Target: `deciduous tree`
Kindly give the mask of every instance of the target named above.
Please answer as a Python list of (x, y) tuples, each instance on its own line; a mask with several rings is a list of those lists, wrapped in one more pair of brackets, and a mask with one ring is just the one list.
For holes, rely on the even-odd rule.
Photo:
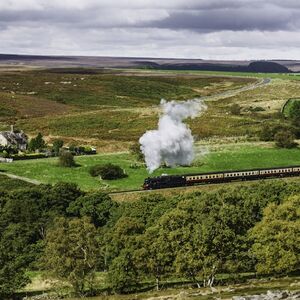
[(254, 228), (250, 232), (250, 236), (254, 241), (252, 249), (253, 253), (258, 261), (256, 268), (259, 273), (288, 273), (294, 271), (299, 270), (300, 262), (300, 196), (294, 196), (289, 198), (279, 205), (272, 203), (264, 210), (264, 215), (262, 221), (256, 224)]
[(48, 229), (44, 254), (42, 261), (45, 268), (52, 276), (61, 280), (69, 282), (72, 286), (75, 293), (81, 295), (93, 287), (94, 279), (98, 257), (98, 251), (99, 247), (96, 236), (97, 234), (96, 228), (90, 222), (88, 218), (74, 219), (69, 220), (62, 217), (56, 220), (52, 228)]

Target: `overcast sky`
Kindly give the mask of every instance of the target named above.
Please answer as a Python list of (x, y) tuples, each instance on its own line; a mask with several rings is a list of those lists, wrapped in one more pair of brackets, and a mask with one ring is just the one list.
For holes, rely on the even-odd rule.
[(193, 58), (214, 59), (300, 59), (300, 0), (0, 0), (0, 53), (78, 55), (121, 56), (154, 57)]

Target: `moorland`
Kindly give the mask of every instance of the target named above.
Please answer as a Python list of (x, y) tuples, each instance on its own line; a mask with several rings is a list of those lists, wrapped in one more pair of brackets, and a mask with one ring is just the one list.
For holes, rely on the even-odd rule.
[[(159, 105), (161, 99), (184, 100), (203, 97), (208, 107), (203, 115), (187, 121), (194, 135), (196, 159), (190, 167), (160, 168), (153, 175), (174, 174), (293, 165), (300, 165), (300, 150), (296, 143), (293, 148), (279, 147), (274, 138), (274, 130), (295, 132), (294, 138), (297, 143), (297, 122), (289, 116), (300, 96), (300, 77), (295, 74), (275, 74), (117, 69), (20, 67), (16, 68), (0, 68), (0, 130), (8, 130), (12, 124), (32, 138), (40, 132), (48, 145), (59, 139), (67, 145), (96, 146), (98, 155), (75, 156), (76, 165), (71, 168), (59, 166), (57, 157), (0, 163), (0, 299), (48, 292), (50, 297), (100, 295), (98, 299), (133, 299), (145, 299), (158, 297), (204, 299), (215, 297), (227, 299), (233, 295), (261, 293), (271, 289), (299, 290), (299, 178), (276, 179), (265, 182), (250, 182), (194, 187), (190, 189), (182, 189), (128, 194), (121, 191), (139, 188), (148, 174), (144, 164), (131, 149), (146, 130), (156, 128), (160, 112)], [(91, 166), (109, 162), (120, 165), (129, 177), (116, 180), (103, 180), (88, 173)]]

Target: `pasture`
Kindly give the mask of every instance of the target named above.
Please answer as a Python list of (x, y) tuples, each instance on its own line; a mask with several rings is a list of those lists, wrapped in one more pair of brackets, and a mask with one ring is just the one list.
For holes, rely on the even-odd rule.
[[(137, 168), (130, 167), (136, 162), (134, 157), (127, 153), (114, 153), (112, 154), (101, 154), (90, 156), (84, 156), (76, 157), (76, 161), (80, 166), (73, 168), (68, 168), (58, 167), (58, 158), (53, 158), (23, 161), (17, 161), (10, 164), (2, 164), (1, 169), (9, 173), (40, 181), (42, 183), (48, 183), (53, 184), (60, 181), (76, 183), (82, 189), (88, 191), (94, 190), (111, 191), (119, 191), (135, 189), (141, 189), (144, 179), (149, 176), (145, 167), (142, 163), (137, 163)], [(208, 148), (208, 154), (204, 155), (198, 154), (192, 166), (188, 167), (165, 168), (161, 168), (155, 171), (151, 176), (158, 176), (162, 174), (180, 174), (217, 171), (232, 170), (294, 165), (300, 165), (300, 149), (280, 149), (271, 147), (268, 145), (262, 146), (240, 145), (231, 145), (225, 146), (218, 149)], [(108, 162), (119, 165), (126, 171), (129, 177), (110, 181), (101, 179), (97, 177), (91, 177), (88, 171), (91, 166), (98, 164), (103, 164)]]

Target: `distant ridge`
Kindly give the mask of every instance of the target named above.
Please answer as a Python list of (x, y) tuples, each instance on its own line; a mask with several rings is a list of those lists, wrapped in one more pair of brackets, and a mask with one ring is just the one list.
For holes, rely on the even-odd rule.
[(44, 60), (68, 60), (72, 59), (72, 57), (64, 56), (52, 56), (34, 55), (27, 55), (9, 54), (0, 54), (0, 61), (7, 60), (17, 60), (15, 61), (22, 60)]
[(247, 61), (220, 61), (214, 60), (192, 59), (157, 58), (120, 57), (83, 56), (63, 56), (41, 55), (0, 54), (0, 65), (16, 65), (35, 66), (49, 68), (107, 68), (141, 68), (163, 70), (192, 70), (215, 71), (244, 72), (277, 73), (281, 73), (300, 72), (300, 61), (295, 60)]
[(170, 64), (159, 64), (151, 62), (137, 62), (137, 65), (151, 68), (155, 69), (172, 70), (192, 70), (213, 71), (217, 71), (240, 72), (248, 72), (271, 73), (290, 73), (291, 71), (286, 67), (280, 64), (274, 62), (264, 61), (255, 61), (246, 66), (225, 64), (212, 64), (208, 63), (196, 64), (192, 63)]

